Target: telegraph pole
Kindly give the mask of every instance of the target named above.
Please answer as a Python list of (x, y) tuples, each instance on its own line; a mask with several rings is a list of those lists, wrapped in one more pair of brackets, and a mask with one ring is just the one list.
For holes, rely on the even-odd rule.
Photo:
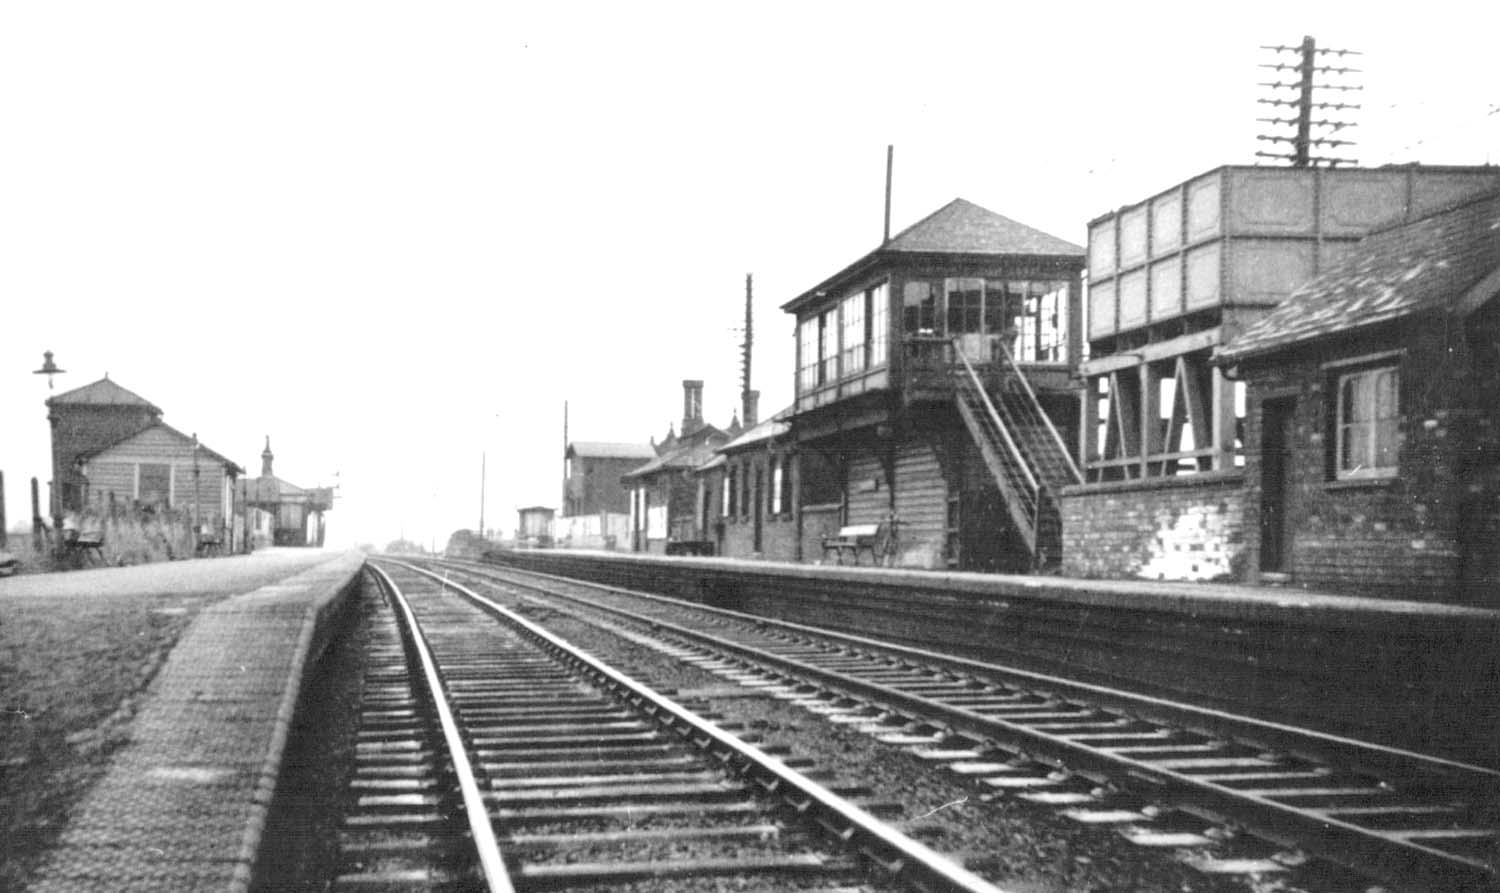
[[(1261, 46), (1279, 55), (1276, 62), (1258, 66), (1276, 71), (1294, 73), (1295, 81), (1262, 82), (1261, 86), (1273, 90), (1271, 97), (1257, 100), (1261, 104), (1297, 109), (1295, 118), (1258, 118), (1263, 123), (1292, 128), (1292, 135), (1280, 133), (1258, 135), (1257, 139), (1269, 142), (1290, 144), (1291, 152), (1255, 152), (1258, 157), (1285, 160), (1298, 168), (1356, 163), (1354, 159), (1313, 154), (1313, 150), (1353, 145), (1353, 141), (1333, 138), (1340, 130), (1354, 126), (1354, 122), (1313, 118), (1314, 112), (1356, 110), (1360, 108), (1358, 104), (1316, 101), (1315, 90), (1346, 92), (1361, 90), (1362, 86), (1327, 82), (1327, 77), (1359, 73), (1359, 69), (1318, 64), (1318, 56), (1360, 55), (1357, 51), (1318, 48), (1313, 37), (1305, 36), (1299, 46)], [(1292, 54), (1296, 61), (1282, 61), (1281, 54)], [(1295, 91), (1290, 97), (1280, 91)]]

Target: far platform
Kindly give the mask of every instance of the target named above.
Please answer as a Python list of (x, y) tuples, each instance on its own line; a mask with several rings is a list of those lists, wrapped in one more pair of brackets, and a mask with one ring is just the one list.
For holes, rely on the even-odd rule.
[(1492, 708), (1500, 693), (1500, 611), (1452, 604), (1381, 599), (1275, 587), (945, 572), (562, 550), (518, 550), (487, 553), (501, 563), (665, 594), (759, 615), (770, 616), (1149, 693), (1500, 767), (1500, 714)]

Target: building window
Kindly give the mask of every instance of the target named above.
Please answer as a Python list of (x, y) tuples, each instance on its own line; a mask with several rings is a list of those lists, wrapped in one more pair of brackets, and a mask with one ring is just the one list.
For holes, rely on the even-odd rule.
[(742, 516), (746, 518), (750, 517), (752, 509), (751, 479), (749, 464), (740, 467), (741, 498), (739, 505)]
[(818, 349), (818, 317), (810, 317), (801, 321), (798, 330), (798, 358), (799, 366), (798, 387), (800, 393), (806, 393), (815, 389), (818, 383), (819, 356)]
[(967, 334), (979, 334), (982, 330), (982, 314), (984, 299), (984, 281), (976, 278), (950, 278), (945, 281), (947, 316), (947, 330), (950, 335)]
[(938, 292), (933, 283), (917, 281), (905, 283), (903, 290), (903, 332), (910, 334), (938, 334)]
[(138, 465), (138, 476), (136, 498), (141, 504), (161, 508), (169, 508), (171, 500), (171, 466), (167, 464), (151, 464), (143, 463)]
[(1399, 376), (1395, 365), (1389, 365), (1341, 374), (1338, 378), (1336, 444), (1336, 475), (1339, 479), (1390, 476), (1396, 473), (1399, 430), (1398, 401)]
[(838, 357), (836, 345), (837, 333), (836, 327), (837, 312), (835, 307), (818, 315), (818, 354), (820, 361), (818, 379), (819, 386), (838, 380)]
[(722, 480), (720, 506), (720, 513), (721, 517), (728, 517), (730, 514), (730, 504), (731, 482), (727, 468)]
[(841, 354), (841, 367), (843, 375), (850, 375), (864, 370), (866, 363), (866, 337), (865, 310), (866, 294), (862, 292), (846, 297), (840, 304)]
[(888, 324), (888, 286), (882, 283), (866, 293), (868, 304), (866, 319), (868, 324), (869, 366), (873, 368), (885, 365), (887, 358)]
[(784, 478), (783, 458), (774, 455), (771, 459), (771, 481), (769, 513), (773, 516), (781, 514), (785, 504), (782, 491)]
[(738, 513), (737, 509), (738, 493), (738, 470), (734, 467), (729, 467), (726, 474), (726, 488), (725, 513), (727, 517), (736, 517)]

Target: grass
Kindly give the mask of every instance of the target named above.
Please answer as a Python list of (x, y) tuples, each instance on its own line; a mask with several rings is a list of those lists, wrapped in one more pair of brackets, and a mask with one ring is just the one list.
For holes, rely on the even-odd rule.
[(110, 754), (123, 742), (140, 697), (169, 650), (200, 608), (218, 596), (151, 595), (94, 597), (82, 594), (70, 597), (0, 596), (0, 890), (21, 889), (65, 824), (70, 809), (106, 768)]

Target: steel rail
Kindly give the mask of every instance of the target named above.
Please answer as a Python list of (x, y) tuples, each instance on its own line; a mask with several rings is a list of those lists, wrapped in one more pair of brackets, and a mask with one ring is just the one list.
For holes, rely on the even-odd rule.
[(404, 562), (392, 562), (426, 576), (470, 600), (473, 604), (517, 627), (557, 655), (627, 696), (663, 724), (712, 753), (726, 766), (750, 778), (769, 794), (776, 794), (800, 812), (811, 813), (811, 819), (837, 839), (855, 847), (889, 875), (927, 891), (952, 891), (964, 893), (1004, 893), (1001, 889), (935, 851), (878, 821), (860, 808), (750, 744), (743, 741), (598, 660), (545, 629), (492, 600), (436, 572)]
[(466, 746), (447, 699), (441, 676), (415, 616), (399, 588), (382, 568), (370, 562), (370, 567), (394, 602), (403, 627), (417, 655), (432, 705), (437, 714), (444, 740), (458, 782), (471, 839), (489, 893), (514, 893), (515, 889), (505, 866), (489, 815), (467, 754)]
[[(1324, 858), (1361, 871), (1376, 870), (1388, 878), (1403, 878), (1449, 890), (1494, 890), (1500, 876), (1490, 864), (1346, 822), (1326, 812), (1292, 806), (1138, 760), (1094, 748), (1017, 723), (977, 713), (878, 683), (861, 680), (655, 618), (640, 618), (627, 611), (585, 602), (590, 608), (643, 619), (655, 627), (759, 663), (811, 679), (893, 709), (936, 720), (967, 736), (1008, 742), (1041, 759), (1080, 774), (1097, 773), (1101, 778), (1135, 788), (1137, 792), (1184, 802), (1241, 825), (1270, 840), (1295, 845)], [(1495, 774), (1480, 767), (1470, 767), (1489, 779)], [(614, 587), (599, 587), (633, 595), (640, 595)], [(766, 619), (738, 615), (755, 623)], [(884, 651), (891, 646), (873, 643)], [(574, 585), (581, 581), (561, 578)], [(552, 596), (571, 597), (547, 591)]]
[[(1008, 679), (1044, 692), (1093, 701), (1097, 704), (1205, 734), (1242, 737), (1310, 759), (1350, 764), (1348, 768), (1377, 773), (1409, 773), (1415, 768), (1423, 771), (1428, 790), (1477, 792), (1500, 796), (1500, 770), (1328, 733), (1019, 668), (980, 661), (780, 619), (745, 613), (647, 592), (536, 571), (480, 563), (479, 569), (534, 576), (734, 618), (763, 628), (768, 626), (921, 662), (933, 667)], [(592, 608), (629, 613), (590, 602)]]

